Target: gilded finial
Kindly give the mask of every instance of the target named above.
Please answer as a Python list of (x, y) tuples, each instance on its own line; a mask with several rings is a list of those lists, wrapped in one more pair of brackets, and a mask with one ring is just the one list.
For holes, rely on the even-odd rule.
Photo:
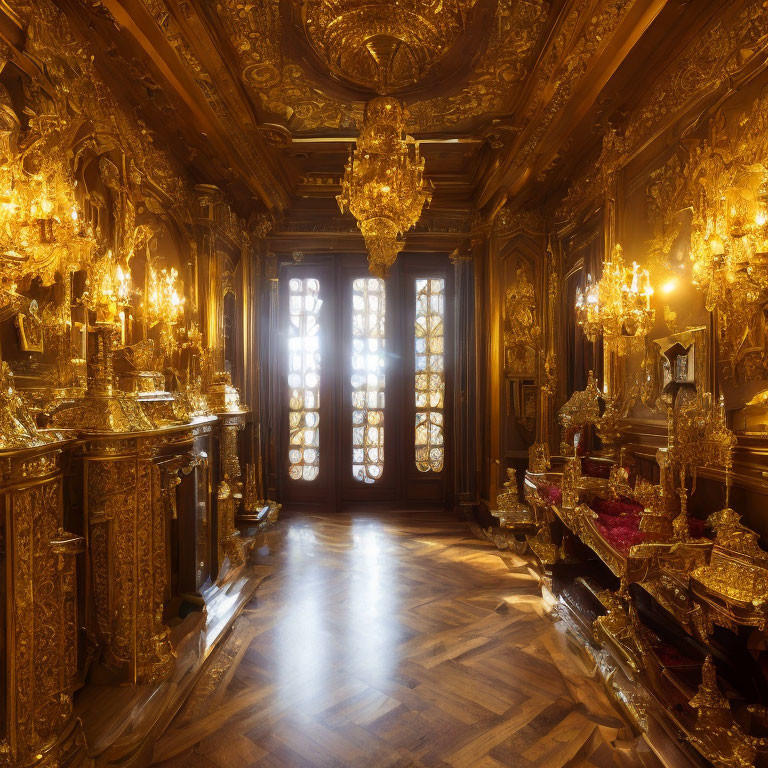
[(496, 510), (491, 510), (491, 514), (499, 519), (501, 527), (524, 530), (533, 530), (535, 525), (530, 507), (519, 500), (516, 472), (515, 468), (510, 467), (506, 470), (508, 479), (503, 485), (504, 490), (499, 493), (496, 500)]
[(730, 709), (729, 703), (720, 691), (717, 682), (717, 678), (716, 669), (713, 662), (712, 656), (708, 654), (704, 662), (702, 669), (702, 679), (697, 691), (693, 698), (689, 701), (689, 705), (700, 712), (704, 709)]

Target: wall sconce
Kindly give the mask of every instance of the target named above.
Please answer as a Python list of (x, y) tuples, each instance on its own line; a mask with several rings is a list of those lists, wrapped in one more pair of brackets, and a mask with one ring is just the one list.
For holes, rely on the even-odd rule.
[(577, 290), (576, 301), (577, 320), (589, 340), (594, 342), (602, 334), (608, 341), (624, 337), (635, 338), (647, 335), (655, 321), (655, 311), (650, 306), (650, 299), (653, 294), (648, 271), (640, 268), (635, 261), (630, 268), (625, 265), (622, 248), (617, 243), (612, 253), (604, 262), (600, 280), (595, 283), (589, 275), (585, 291)]

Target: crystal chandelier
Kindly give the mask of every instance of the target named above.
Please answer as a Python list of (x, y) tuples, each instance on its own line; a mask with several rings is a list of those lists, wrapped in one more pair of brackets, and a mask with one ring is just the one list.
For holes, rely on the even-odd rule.
[(370, 101), (366, 107), (362, 131), (345, 169), (341, 194), (336, 197), (342, 213), (350, 211), (355, 217), (365, 240), (371, 274), (385, 278), (404, 245), (401, 235), (415, 225), (420, 216), (423, 206), (431, 201), (431, 193), (426, 187), (423, 179), (424, 161), (413, 138), (405, 135), (404, 112), (399, 102), (391, 97), (380, 97)]
[(588, 274), (587, 285), (584, 291), (578, 290), (576, 297), (576, 309), (578, 322), (589, 340), (594, 342), (601, 334), (612, 340), (621, 337), (638, 337), (646, 335), (654, 323), (655, 311), (650, 308), (650, 298), (653, 292), (647, 270), (641, 270), (635, 261), (630, 268), (625, 265), (621, 246), (617, 244), (612, 253), (603, 264), (602, 276), (596, 284)]
[(86, 261), (95, 246), (93, 234), (85, 225), (75, 198), (75, 182), (63, 167), (46, 167), (34, 172), (28, 172), (22, 158), (0, 165), (0, 257), (5, 275), (15, 281), (22, 273), (38, 275), (45, 284), (53, 283), (54, 272)]

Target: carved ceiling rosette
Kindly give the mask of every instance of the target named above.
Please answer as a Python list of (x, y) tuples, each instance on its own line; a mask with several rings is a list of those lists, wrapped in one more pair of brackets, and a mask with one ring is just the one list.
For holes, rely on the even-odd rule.
[(284, 122), (293, 133), (321, 129), (357, 129), (361, 124), (364, 104), (378, 93), (397, 94), (410, 108), (409, 130), (443, 129), (490, 112), (503, 112), (527, 73), (527, 63), (543, 32), (549, 9), (547, 0), (400, 0), (395, 13), (388, 0), (297, 0), (291, 5), (271, 0), (256, 4), (240, 0), (221, 0), (219, 15), (239, 57), (243, 79), (259, 98), (262, 108)]
[(307, 36), (314, 50), (327, 66), (332, 75), (380, 93), (392, 93), (418, 82), (425, 74), (449, 49), (463, 30), (467, 14), (479, 0), (402, 0), (394, 10), (388, 0), (303, 0), (301, 14)]

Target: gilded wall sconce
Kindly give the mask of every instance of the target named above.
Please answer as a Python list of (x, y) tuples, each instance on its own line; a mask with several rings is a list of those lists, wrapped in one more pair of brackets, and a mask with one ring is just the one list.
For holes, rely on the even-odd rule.
[(624, 262), (622, 247), (617, 244), (608, 258), (604, 261), (600, 280), (595, 283), (589, 275), (586, 288), (577, 292), (576, 299), (577, 320), (590, 341), (595, 341), (602, 334), (608, 342), (624, 337), (635, 338), (646, 336), (655, 321), (655, 311), (650, 306), (650, 299), (653, 294), (648, 271), (640, 268), (635, 261), (630, 268)]

